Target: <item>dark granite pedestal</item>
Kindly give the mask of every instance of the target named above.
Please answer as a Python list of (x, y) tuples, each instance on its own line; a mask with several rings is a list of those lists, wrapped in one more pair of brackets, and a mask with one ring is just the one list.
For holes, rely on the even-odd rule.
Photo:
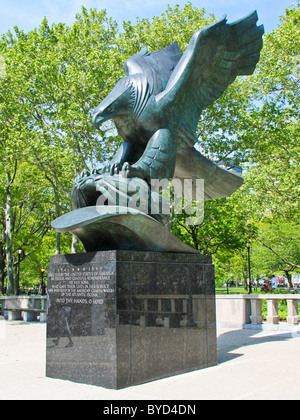
[(116, 389), (211, 366), (217, 364), (214, 282), (214, 271), (210, 257), (194, 254), (180, 254), (126, 251), (105, 251), (94, 253), (52, 256), (48, 271), (48, 286), (49, 302), (47, 332), (46, 376)]

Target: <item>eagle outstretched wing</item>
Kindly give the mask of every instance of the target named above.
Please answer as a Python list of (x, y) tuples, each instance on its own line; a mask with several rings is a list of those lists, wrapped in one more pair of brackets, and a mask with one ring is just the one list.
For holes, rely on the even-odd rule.
[[(121, 156), (119, 163), (129, 177), (139, 177), (145, 179), (153, 178), (157, 179), (175, 177), (182, 179), (205, 179), (205, 199), (224, 197), (233, 193), (242, 184), (243, 179), (235, 174), (225, 170), (203, 156), (193, 147), (197, 140), (195, 133), (201, 112), (219, 98), (238, 75), (249, 75), (253, 73), (259, 60), (264, 30), (263, 26), (256, 26), (258, 18), (256, 11), (245, 18), (228, 25), (225, 17), (221, 20), (195, 32), (183, 55), (176, 43), (156, 52), (150, 53), (145, 49), (129, 58), (125, 63), (125, 70), (127, 77), (120, 80), (113, 91), (98, 107), (93, 118), (96, 127), (108, 118), (118, 117), (117, 127), (125, 141), (131, 144), (139, 150), (143, 150), (136, 161), (131, 154)], [(146, 140), (148, 145), (143, 148)]]
[(255, 10), (247, 17), (233, 23), (227, 24), (226, 16), (221, 20), (195, 32), (186, 50), (172, 73), (165, 90), (156, 96), (156, 100), (159, 106), (163, 111), (175, 113), (176, 119), (184, 124), (191, 132), (195, 132), (201, 111), (219, 98), (238, 75), (252, 75), (259, 60), (262, 44), (262, 36), (264, 32), (264, 27), (255, 25), (258, 19), (257, 13)]
[(182, 54), (176, 41), (174, 43), (160, 50), (151, 53), (145, 48), (125, 61), (124, 68), (127, 76), (133, 76), (137, 74), (144, 74), (147, 80), (151, 94), (156, 95), (164, 90), (172, 73), (182, 56)]

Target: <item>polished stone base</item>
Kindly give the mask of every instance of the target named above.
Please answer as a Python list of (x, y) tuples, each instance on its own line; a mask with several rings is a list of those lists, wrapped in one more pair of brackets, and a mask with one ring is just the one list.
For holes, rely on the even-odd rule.
[(48, 290), (50, 305), (48, 310), (46, 376), (110, 388), (117, 389), (211, 366), (217, 364), (214, 282), (214, 271), (210, 257), (194, 254), (187, 254), (123, 251), (103, 251), (94, 253), (52, 256), (48, 271)]

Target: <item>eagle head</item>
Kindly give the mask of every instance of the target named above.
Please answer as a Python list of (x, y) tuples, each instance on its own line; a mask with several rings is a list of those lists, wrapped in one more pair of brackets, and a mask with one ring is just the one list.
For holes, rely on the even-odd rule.
[(130, 77), (125, 77), (120, 79), (116, 85), (106, 98), (99, 104), (95, 111), (93, 115), (93, 125), (97, 128), (105, 121), (124, 114), (128, 114), (133, 108), (134, 100), (133, 89)]
[(98, 129), (101, 124), (106, 120), (124, 116), (130, 114), (131, 114), (135, 120), (140, 114), (144, 108), (151, 94), (151, 90), (145, 76), (142, 74), (136, 74), (136, 75), (124, 77), (118, 81), (116, 85), (106, 98), (99, 104), (94, 113), (92, 119), (94, 126)]

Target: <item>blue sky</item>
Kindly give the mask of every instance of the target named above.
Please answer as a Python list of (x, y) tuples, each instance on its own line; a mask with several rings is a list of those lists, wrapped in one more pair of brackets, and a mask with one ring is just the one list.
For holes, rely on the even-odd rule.
[[(177, 4), (184, 5), (187, 1), (175, 0), (8, 0), (0, 0), (0, 34), (5, 33), (16, 25), (21, 29), (28, 31), (38, 26), (45, 15), (50, 23), (64, 22), (70, 25), (74, 22), (76, 13), (80, 12), (82, 4), (87, 8), (106, 9), (109, 16), (116, 20), (121, 24), (123, 20), (130, 20), (134, 23), (138, 15), (141, 18), (150, 18), (154, 16), (158, 16), (166, 10), (168, 3), (171, 7)], [(279, 23), (279, 15), (284, 15), (286, 8), (293, 4), (293, 0), (192, 0), (191, 3), (198, 8), (205, 8), (208, 13), (214, 13), (216, 18), (220, 18), (226, 13), (229, 22), (239, 19), (256, 9), (259, 16), (259, 24), (264, 23), (266, 33), (276, 29)]]

